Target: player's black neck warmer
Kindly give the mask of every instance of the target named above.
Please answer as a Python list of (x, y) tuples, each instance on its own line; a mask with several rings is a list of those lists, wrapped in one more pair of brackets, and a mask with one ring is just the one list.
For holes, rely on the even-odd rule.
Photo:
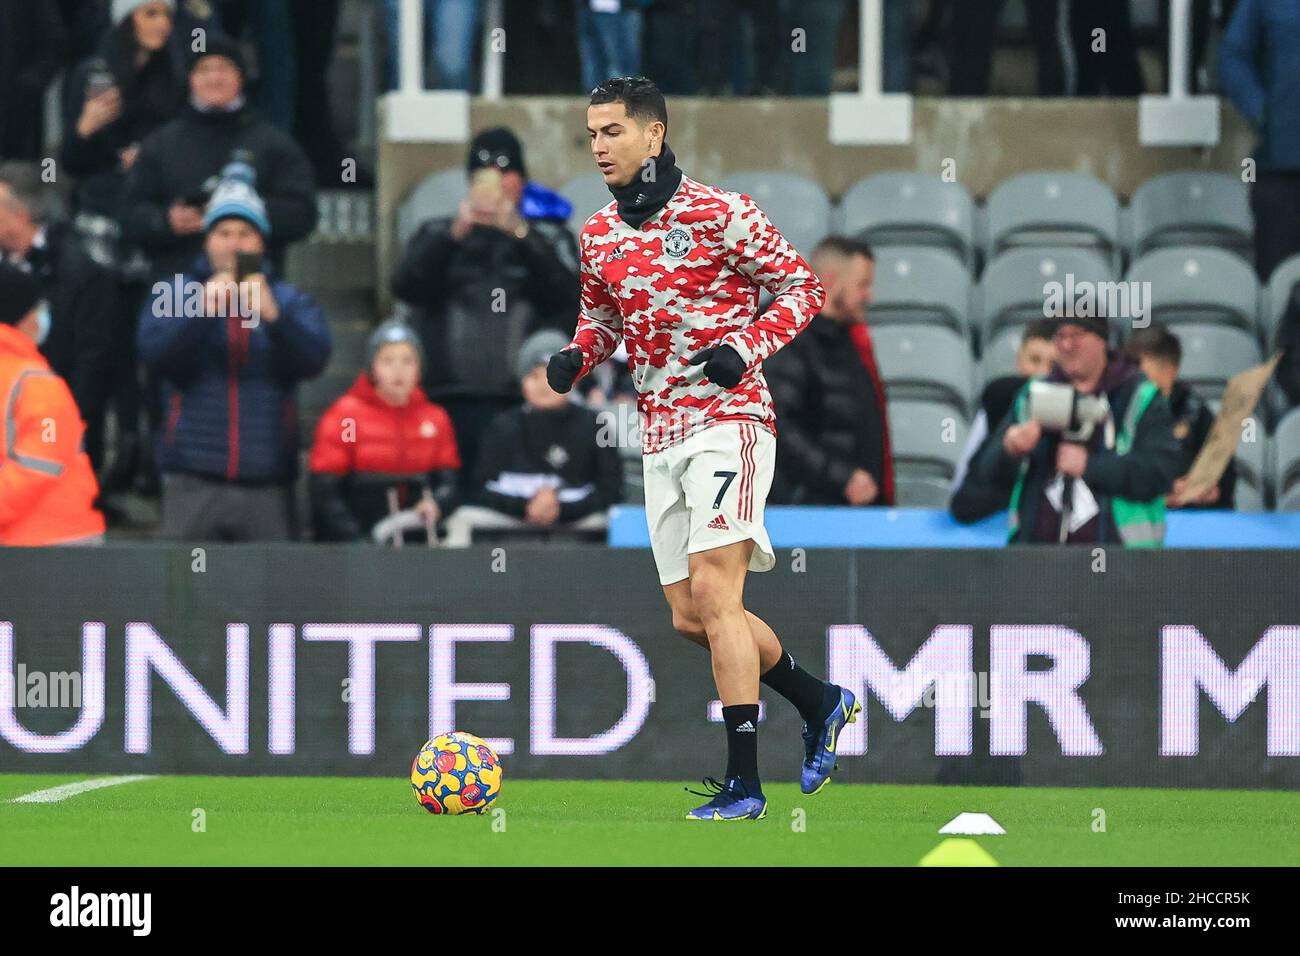
[[(617, 202), (617, 210), (621, 219), (633, 228), (637, 228), (666, 205), (679, 186), (683, 174), (676, 164), (673, 152), (665, 141), (658, 156), (647, 161), (629, 184), (621, 187), (609, 187), (611, 193)], [(653, 163), (653, 173), (652, 178), (647, 172)]]

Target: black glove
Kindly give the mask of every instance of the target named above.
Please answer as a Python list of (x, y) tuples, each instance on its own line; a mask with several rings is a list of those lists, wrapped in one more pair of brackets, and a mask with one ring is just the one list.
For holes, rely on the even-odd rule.
[(581, 351), (575, 348), (567, 348), (556, 353), (550, 358), (547, 368), (547, 378), (551, 389), (557, 393), (562, 394), (569, 392), (575, 380), (583, 368), (583, 357)]
[(704, 373), (708, 380), (726, 389), (732, 389), (738, 386), (748, 367), (738, 352), (730, 346), (725, 345), (704, 350), (695, 355), (688, 363), (694, 366), (704, 363)]

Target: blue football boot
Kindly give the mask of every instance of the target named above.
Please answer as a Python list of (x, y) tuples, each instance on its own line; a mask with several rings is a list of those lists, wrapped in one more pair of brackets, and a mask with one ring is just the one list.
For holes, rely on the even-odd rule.
[(813, 729), (804, 724), (803, 736), (805, 748), (805, 757), (801, 770), (801, 789), (804, 794), (811, 795), (818, 793), (830, 779), (830, 774), (839, 767), (836, 762), (836, 747), (840, 732), (846, 724), (855, 723), (861, 707), (854, 694), (846, 689), (840, 688), (840, 702), (826, 718), (822, 725)]
[(687, 820), (729, 820), (762, 819), (766, 816), (766, 801), (761, 792), (751, 797), (739, 778), (732, 778), (721, 784), (715, 778), (707, 777), (702, 781), (706, 789), (702, 792), (687, 788), (687, 792), (704, 797), (711, 797), (708, 803), (687, 813)]

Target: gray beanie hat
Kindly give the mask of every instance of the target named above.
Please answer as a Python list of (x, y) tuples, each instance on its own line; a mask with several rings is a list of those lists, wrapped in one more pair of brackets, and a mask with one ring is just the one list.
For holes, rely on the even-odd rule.
[(516, 364), (516, 377), (522, 379), (538, 366), (547, 364), (553, 354), (563, 349), (570, 344), (570, 338), (559, 331), (544, 328), (532, 334), (523, 343), (518, 354)]
[(401, 343), (408, 344), (416, 351), (422, 371), (425, 365), (425, 357), (423, 347), (419, 337), (415, 330), (400, 319), (393, 318), (387, 320), (376, 327), (367, 340), (366, 355), (366, 368), (371, 367), (380, 349), (387, 345)]
[[(149, 0), (112, 0), (111, 11), (112, 25), (117, 26), (134, 13), (136, 9), (151, 1)], [(162, 0), (174, 15), (176, 8), (176, 0)]]

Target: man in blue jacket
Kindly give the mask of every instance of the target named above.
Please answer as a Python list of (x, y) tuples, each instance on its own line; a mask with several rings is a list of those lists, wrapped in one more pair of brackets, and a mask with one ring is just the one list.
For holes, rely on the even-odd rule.
[(1277, 264), (1300, 250), (1300, 0), (1239, 0), (1220, 45), (1220, 82), (1229, 99), (1260, 135), (1255, 153), (1257, 177), (1250, 196), (1255, 223), (1256, 270), (1265, 282)]
[(176, 540), (287, 540), (291, 535), (290, 492), (297, 465), (296, 390), (298, 382), (319, 375), (331, 355), (328, 328), (319, 306), (304, 292), (269, 275), (270, 267), (261, 262), (271, 230), (264, 205), (254, 189), (252, 168), (235, 164), (227, 169), (204, 214), (204, 253), (181, 281), (156, 283), (146, 305), (138, 331), (138, 351), (163, 386), (163, 426), (156, 451), (163, 484), (161, 536)]

